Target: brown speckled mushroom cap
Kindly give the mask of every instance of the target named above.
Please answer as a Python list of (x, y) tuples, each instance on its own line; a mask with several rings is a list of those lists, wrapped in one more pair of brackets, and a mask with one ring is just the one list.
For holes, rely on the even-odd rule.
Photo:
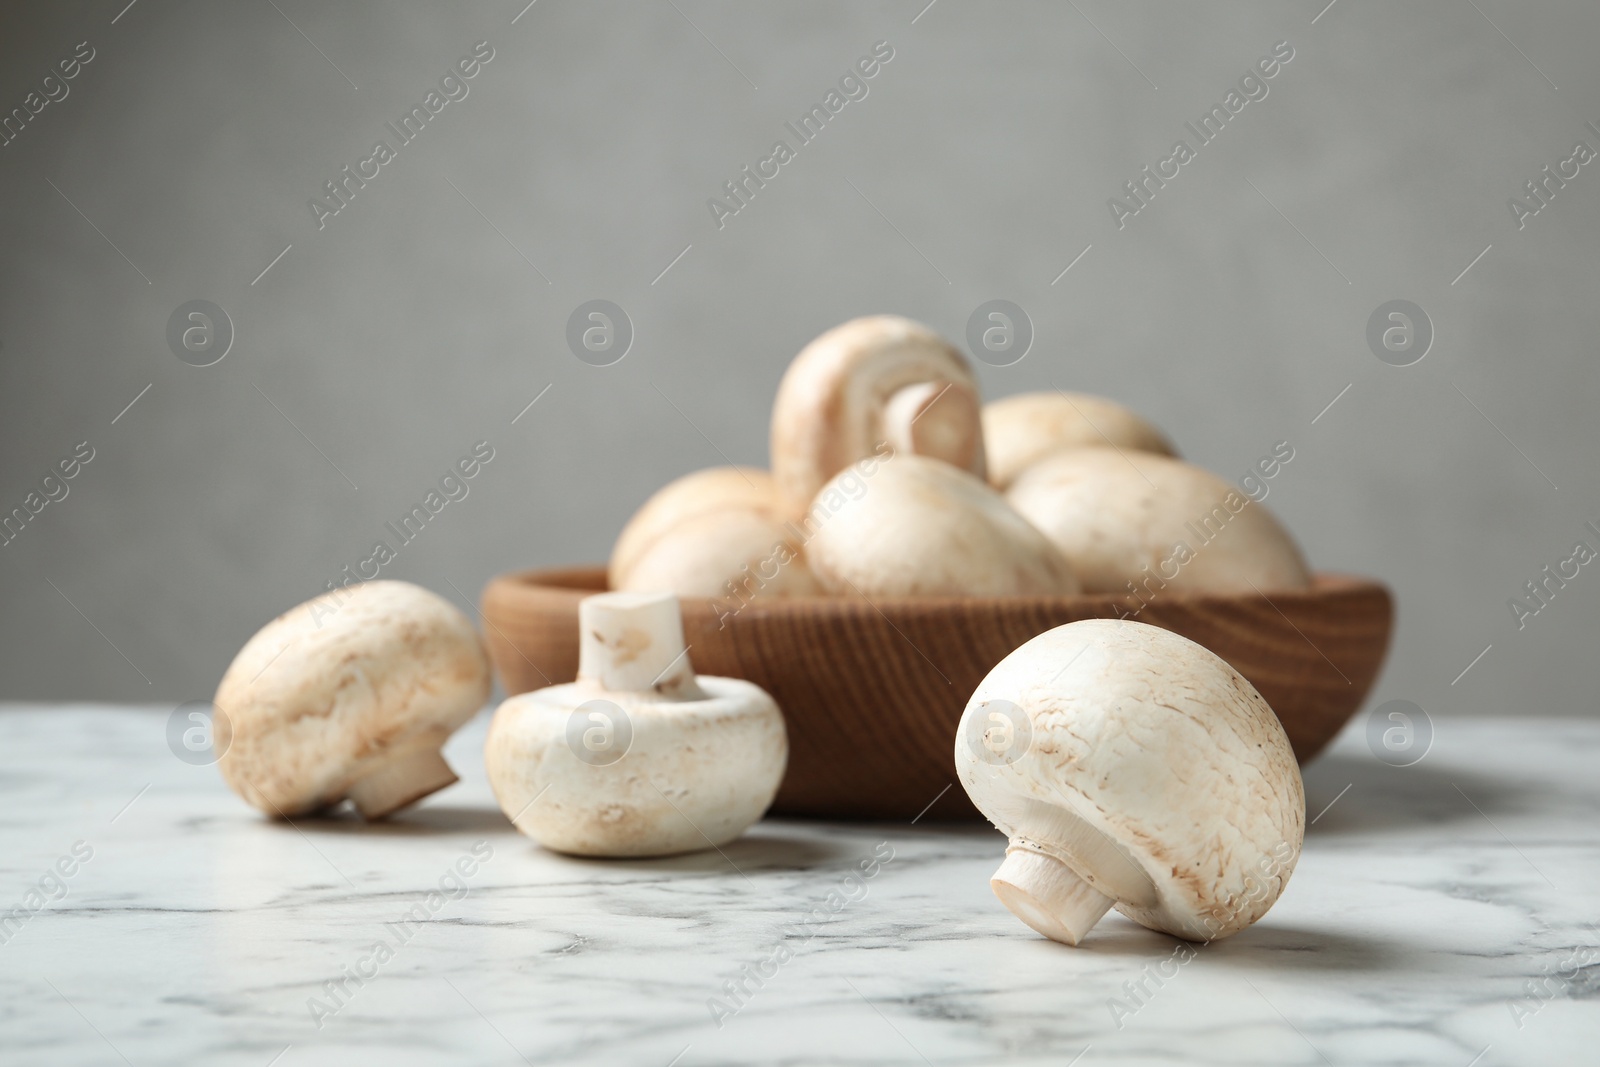
[(225, 673), (216, 695), (219, 766), (225, 780), (245, 800), (265, 813), (289, 817), (351, 799), (366, 818), (379, 818), (457, 780), (439, 753), (444, 741), (489, 699), (491, 671), (483, 644), (465, 615), (438, 595), (406, 582), (383, 580), (354, 585), (308, 601), (273, 620), (247, 642)]
[(1020, 394), (985, 404), (981, 415), (990, 482), (1004, 492), (1028, 466), (1055, 452), (1072, 448), (1107, 446), (1173, 456), (1177, 454), (1173, 445), (1159, 429), (1127, 407), (1109, 399), (1089, 394), (1052, 391)]
[(1234, 485), (1201, 468), (1167, 456), (1107, 448), (1086, 448), (1055, 453), (1025, 469), (1005, 498), (1066, 554), (1088, 593), (1138, 593), (1145, 598), (1176, 592), (1246, 593), (1309, 587), (1311, 575), (1296, 543), (1273, 514)]
[(1088, 620), (1061, 626), (1027, 642), (996, 666), (974, 692), (958, 731), (955, 753), (958, 776), (975, 804), (1010, 840), (1006, 859), (992, 884), (1004, 903), (1028, 924), (1051, 938), (1075, 945), (1110, 905), (1149, 928), (1199, 942), (1227, 936), (1260, 919), (1280, 895), (1299, 857), (1304, 831), (1304, 792), (1296, 760), (1276, 715), (1254, 688), (1226, 662), (1192, 641), (1156, 627), (1120, 620)]
[(877, 453), (885, 442), (896, 452), (931, 456), (983, 478), (985, 466), (978, 386), (965, 357), (931, 329), (908, 319), (889, 314), (851, 320), (817, 337), (793, 359), (780, 385), (772, 414), (771, 457), (780, 505), (789, 517), (805, 512), (822, 486), (851, 463)]
[(1072, 595), (1080, 590), (1071, 566), (1058, 550), (981, 479), (941, 461), (914, 455), (897, 455), (878, 464), (869, 476), (848, 470), (820, 491), (807, 520), (816, 529), (806, 547), (813, 573), (827, 592), (844, 595), (948, 596)]

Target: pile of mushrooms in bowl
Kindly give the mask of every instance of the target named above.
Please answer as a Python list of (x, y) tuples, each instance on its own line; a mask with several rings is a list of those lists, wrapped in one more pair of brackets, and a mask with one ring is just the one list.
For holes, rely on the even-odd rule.
[[(1359, 707), (1382, 664), (1393, 616), (1389, 594), (1376, 581), (1312, 572), (1285, 526), (1244, 488), (1183, 460), (1167, 435), (1125, 406), (1101, 397), (1057, 391), (1011, 396), (984, 404), (967, 358), (930, 328), (896, 315), (853, 320), (824, 333), (799, 351), (782, 379), (772, 410), (770, 468), (718, 467), (685, 474), (652, 495), (624, 526), (607, 566), (511, 573), (492, 580), (482, 596), (490, 654), (509, 693), (575, 676), (577, 604), (604, 589), (677, 595), (687, 642), (707, 672), (748, 679), (774, 695), (789, 721), (790, 755), (775, 811), (827, 817), (912, 818), (931, 803), (928, 817), (975, 818), (981, 813), (950, 784), (948, 743), (972, 690), (1006, 655), (1053, 627), (1099, 617), (1148, 623), (1189, 638), (1219, 656), (1257, 688), (1276, 712), (1300, 761), (1316, 755)], [(1287, 443), (1251, 469), (1254, 478), (1271, 478), (1293, 454)]]
[[(619, 536), (608, 570), (613, 589), (713, 598), (816, 596), (1009, 596), (1136, 592), (1140, 581), (1156, 573), (1164, 593), (1232, 594), (1309, 588), (1311, 575), (1293, 539), (1271, 513), (1224, 480), (1181, 460), (1164, 434), (1125, 407), (1100, 397), (1060, 392), (1024, 394), (984, 405), (965, 357), (930, 329), (902, 317), (877, 315), (848, 322), (816, 338), (794, 359), (779, 388), (772, 416), (771, 473), (737, 466), (702, 470), (673, 481), (645, 503)], [(1215, 524), (1201, 552), (1186, 526), (1199, 518)]]

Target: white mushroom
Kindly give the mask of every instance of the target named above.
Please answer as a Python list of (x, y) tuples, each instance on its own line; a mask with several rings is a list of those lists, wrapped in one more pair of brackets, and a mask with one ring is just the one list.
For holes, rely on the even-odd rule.
[(653, 495), (630, 520), (615, 544), (607, 576), (612, 590), (669, 593), (684, 597), (722, 597), (745, 589), (758, 581), (763, 596), (814, 595), (819, 589), (804, 560), (803, 547), (779, 516), (771, 474), (754, 468), (726, 467), (698, 471), (673, 481)]
[(863, 478), (853, 468), (839, 475), (819, 493), (807, 519), (815, 530), (806, 548), (814, 575), (829, 593), (874, 596), (940, 595), (947, 596), (1071, 595), (1080, 587), (1066, 558), (980, 478), (941, 461), (914, 455), (898, 455), (877, 464), (874, 472)]
[(1016, 917), (1047, 937), (1075, 946), (1111, 906), (1150, 929), (1201, 942), (1231, 935), (1261, 918), (1282, 893), (1301, 851), (1304, 827), (1304, 794), (1298, 767), (1282, 726), (1259, 693), (1224, 661), (1196, 643), (1148, 625), (1114, 620), (1089, 620), (1061, 626), (1027, 642), (998, 664), (977, 688), (962, 718), (954, 751), (959, 778), (977, 807), (1010, 839), (1005, 858), (990, 885)]
[(1134, 593), (1144, 601), (1169, 592), (1237, 593), (1309, 587), (1310, 574), (1298, 547), (1275, 517), (1236, 486), (1200, 468), (1166, 456), (1107, 448), (1085, 448), (1056, 453), (1026, 468), (1005, 498), (1065, 553), (1088, 593)]
[(989, 481), (1004, 492), (1028, 466), (1055, 452), (1071, 448), (1109, 446), (1171, 456), (1177, 455), (1173, 446), (1160, 430), (1125, 406), (1109, 399), (1089, 394), (1056, 391), (1020, 394), (985, 404), (981, 414)]
[(880, 451), (885, 441), (893, 452), (930, 456), (982, 477), (986, 471), (978, 386), (967, 362), (959, 352), (927, 327), (899, 316), (881, 315), (853, 320), (821, 334), (795, 357), (781, 382), (772, 413), (772, 465), (780, 504), (791, 518), (806, 511), (824, 484), (851, 464)]
[(586, 598), (579, 604), (580, 656), (577, 681), (511, 697), (496, 711), (485, 747), (488, 776), (499, 804), (518, 829), (555, 851), (588, 856), (660, 856), (719, 846), (734, 839), (762, 816), (774, 798), (787, 763), (787, 737), (782, 715), (769, 694), (751, 683), (731, 678), (696, 677), (688, 660), (677, 599), (668, 595), (609, 593)]
[(469, 620), (449, 602), (415, 585), (386, 579), (339, 589), (298, 606), (268, 624), (240, 649), (217, 689), (215, 737), (223, 779), (247, 802), (267, 813), (287, 817), (327, 807), (348, 797), (366, 819), (380, 818), (458, 780), (439, 752), (447, 737), (485, 704), (490, 692), (489, 660)]

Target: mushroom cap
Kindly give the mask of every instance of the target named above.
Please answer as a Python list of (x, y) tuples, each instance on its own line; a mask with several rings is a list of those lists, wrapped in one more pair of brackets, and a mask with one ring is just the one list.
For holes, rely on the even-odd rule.
[[(490, 693), (490, 666), (483, 644), (466, 616), (442, 597), (409, 583), (381, 579), (337, 590), (295, 607), (260, 629), (237, 654), (216, 691), (216, 739), (223, 778), (247, 802), (267, 813), (290, 817), (335, 803), (398, 762), (422, 758), (442, 768), (437, 752), (449, 735), (482, 708)], [(454, 780), (452, 775), (411, 796), (394, 796), (371, 816), (384, 814)]]
[(775, 513), (775, 482), (766, 470), (735, 466), (708, 468), (679, 477), (656, 492), (636, 512), (619, 535), (611, 555), (609, 577), (612, 588), (624, 588), (627, 577), (640, 558), (649, 552), (657, 539), (670, 532), (686, 519), (709, 513), (734, 510)]
[(632, 518), (617, 540), (607, 575), (613, 590), (672, 593), (684, 597), (716, 597), (757, 592), (769, 597), (816, 595), (819, 589), (804, 560), (802, 548), (777, 517), (772, 476), (755, 468), (722, 467), (707, 469), (681, 477), (654, 494)]
[(765, 512), (750, 510), (730, 510), (691, 515), (657, 536), (612, 583), (612, 589), (642, 592), (669, 592), (681, 597), (771, 596), (776, 597), (818, 595), (821, 590), (806, 561), (803, 550), (783, 525)]
[[(1081, 878), (1117, 901), (1118, 911), (1150, 928), (1201, 942), (1232, 934), (1259, 919), (1279, 897), (1294, 868), (1303, 842), (1305, 801), (1299, 769), (1281, 724), (1260, 694), (1222, 659), (1187, 638), (1142, 623), (1100, 619), (1066, 624), (1028, 641), (996, 666), (974, 692), (961, 721), (955, 752), (958, 775), (977, 807), (1004, 833), (1066, 863)], [(984, 759), (980, 743), (995, 709), (1019, 708), (1032, 738), (1004, 759)]]
[(1033, 595), (1071, 595), (1080, 591), (1078, 581), (1064, 556), (982, 479), (936, 459), (904, 454), (879, 462), (871, 473), (850, 469), (831, 480), (818, 495), (804, 523), (811, 535), (806, 547), (813, 573), (826, 591), (836, 594), (982, 596)]
[(1088, 593), (1126, 593), (1131, 582), (1156, 594), (1165, 589), (1193, 593), (1246, 593), (1258, 590), (1307, 588), (1311, 575), (1297, 545), (1271, 512), (1221, 477), (1177, 459), (1144, 452), (1087, 448), (1058, 452), (1028, 467), (1007, 493), (1005, 498), (1065, 553)]
[[(590, 683), (570, 683), (511, 697), (495, 713), (484, 752), (489, 779), (500, 805), (520, 830), (552, 850), (586, 856), (659, 856), (704, 849), (731, 841), (762, 816), (773, 800), (786, 767), (788, 747), (783, 717), (773, 699), (757, 686), (739, 679), (699, 676), (697, 681), (706, 699), (662, 702), (652, 693), (610, 692)], [(626, 752), (610, 763), (588, 763), (579, 754), (590, 729), (606, 730), (608, 743), (626, 744)]]
[(1176, 449), (1160, 430), (1128, 408), (1112, 400), (1092, 394), (1053, 392), (1024, 393), (985, 404), (981, 414), (990, 483), (1004, 492), (1028, 466), (1057, 451), (1074, 448), (1108, 446), (1176, 457)]
[[(790, 516), (804, 511), (826, 482), (854, 462), (874, 454), (882, 443), (898, 436), (914, 436), (916, 442), (894, 441), (896, 447), (941, 459), (982, 477), (985, 471), (984, 445), (978, 407), (978, 385), (964, 356), (931, 329), (901, 316), (881, 315), (855, 319), (825, 332), (806, 346), (791, 363), (780, 384), (772, 413), (771, 463), (781, 506)], [(940, 387), (916, 399), (915, 428), (905, 410), (896, 410), (894, 402), (904, 389), (935, 382)]]

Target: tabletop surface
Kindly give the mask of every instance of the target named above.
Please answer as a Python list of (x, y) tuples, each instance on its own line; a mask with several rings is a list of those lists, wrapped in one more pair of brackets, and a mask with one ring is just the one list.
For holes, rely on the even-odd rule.
[(544, 852), (502, 818), (483, 777), (481, 715), (445, 749), (462, 782), (382, 825), (347, 817), (270, 822), (228, 792), (214, 766), (189, 765), (168, 750), (169, 709), (10, 705), (0, 707), (4, 892), (0, 930), (0, 1056), (6, 1064), (535, 1064), (953, 1063), (1491, 1064), (1591, 1062), (1600, 1032), (1600, 772), (1600, 723), (1541, 719), (1445, 721), (1421, 763), (1393, 768), (1374, 759), (1359, 722), (1306, 772), (1310, 825), (1303, 856), (1284, 897), (1260, 923), (1230, 940), (1192, 947), (1111, 913), (1077, 950), (1043, 940), (1008, 915), (987, 887), (1005, 842), (989, 827), (766, 821), (723, 850), (657, 861), (581, 861)]

